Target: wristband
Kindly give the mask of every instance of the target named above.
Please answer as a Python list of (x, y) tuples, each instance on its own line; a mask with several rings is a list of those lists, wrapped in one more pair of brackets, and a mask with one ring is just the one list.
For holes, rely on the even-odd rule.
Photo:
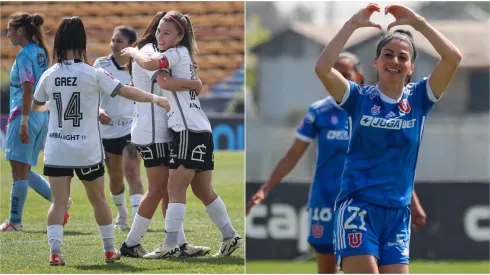
[(29, 116), (27, 115), (21, 115), (20, 124), (21, 125), (27, 125), (28, 119)]
[(153, 103), (157, 103), (159, 98), (157, 95), (153, 94), (152, 97), (152, 101)]

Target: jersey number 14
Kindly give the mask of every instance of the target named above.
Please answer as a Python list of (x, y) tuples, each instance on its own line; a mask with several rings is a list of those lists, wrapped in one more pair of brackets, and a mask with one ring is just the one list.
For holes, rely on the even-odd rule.
[[(58, 124), (59, 128), (62, 128), (64, 120), (72, 120), (73, 127), (80, 127), (80, 122), (84, 115), (80, 111), (80, 92), (74, 92), (71, 97), (69, 101), (66, 109), (64, 113), (63, 112), (62, 103), (61, 93), (53, 93), (53, 97), (56, 102), (58, 117)], [(62, 113), (63, 113), (63, 120), (62, 119)]]

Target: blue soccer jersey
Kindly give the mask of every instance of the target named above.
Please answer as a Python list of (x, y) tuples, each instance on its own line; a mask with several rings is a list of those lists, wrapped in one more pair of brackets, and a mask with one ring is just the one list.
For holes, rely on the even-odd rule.
[(410, 204), (413, 187), (417, 157), (427, 115), (433, 105), (437, 101), (430, 87), (428, 77), (418, 82), (406, 85), (400, 100), (396, 101), (383, 94), (377, 86), (362, 86), (350, 81), (349, 86), (340, 105), (347, 112), (348, 116), (351, 140), (349, 144), (340, 191), (337, 202), (352, 198), (356, 200), (389, 207), (402, 207)]
[(10, 75), (10, 112), (22, 109), (22, 97), (23, 91), (22, 84), (26, 82), (32, 83), (35, 90), (38, 81), (43, 73), (48, 67), (48, 63), (47, 56), (43, 48), (34, 43), (29, 43), (19, 52), (12, 67)]
[(318, 140), (316, 165), (314, 178), (310, 189), (309, 208), (315, 208), (320, 207), (333, 206), (336, 198), (340, 190), (340, 181), (342, 176), (343, 168), (349, 140), (348, 131), (347, 115), (336, 103), (332, 97), (328, 97), (314, 103), (310, 106), (302, 123), (298, 129), (296, 134), (297, 138), (306, 142), (310, 142), (317, 138)]

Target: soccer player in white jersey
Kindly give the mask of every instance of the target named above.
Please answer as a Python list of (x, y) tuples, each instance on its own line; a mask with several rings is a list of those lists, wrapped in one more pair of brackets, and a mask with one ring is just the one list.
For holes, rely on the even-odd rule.
[[(169, 110), (170, 106), (165, 98), (150, 94), (136, 88), (122, 84), (110, 74), (102, 69), (93, 67), (87, 64), (86, 37), (84, 26), (79, 17), (70, 17), (63, 20), (57, 30), (54, 43), (53, 58), (58, 62), (42, 74), (34, 95), (33, 106), (33, 111), (47, 111), (51, 105), (51, 114), (49, 118), (47, 140), (45, 145), (44, 164), (44, 175), (48, 176), (52, 193), (52, 203), (48, 213), (47, 232), (51, 255), (49, 261), (51, 265), (65, 265), (61, 251), (63, 232), (63, 217), (70, 192), (70, 183), (74, 171), (85, 186), (87, 196), (93, 207), (96, 221), (99, 226), (100, 235), (103, 242), (105, 261), (109, 263), (121, 258), (114, 247), (114, 227), (112, 220), (111, 211), (104, 196), (104, 183), (103, 150), (101, 142), (98, 120), (98, 111), (101, 92), (114, 96), (119, 95), (135, 101), (151, 102), (156, 103), (161, 107)], [(48, 100), (53, 104), (46, 104)]]
[[(169, 144), (172, 139), (167, 123), (167, 112), (145, 103), (136, 103), (135, 115), (132, 127), (132, 141), (137, 147), (144, 161), (149, 185), (138, 210), (127, 238), (120, 248), (121, 255), (128, 257), (142, 257), (147, 253), (140, 243), (150, 225), (152, 218), (160, 200), (162, 201), (162, 210), (164, 217), (169, 202), (167, 190), (169, 151)], [(163, 94), (162, 89), (156, 84), (154, 76), (157, 71), (147, 71), (136, 64), (130, 62), (127, 69), (132, 75), (134, 86), (146, 90), (150, 91), (154, 94)], [(134, 45), (139, 48), (146, 54), (151, 55), (158, 51), (155, 34), (159, 21), (166, 13), (160, 12), (155, 16), (143, 35)], [(183, 227), (181, 227), (178, 234), (178, 244), (183, 257), (203, 256), (209, 253), (210, 247), (195, 246), (187, 242)], [(199, 89), (203, 86), (200, 80), (174, 79), (167, 75), (162, 85), (168, 89), (179, 90)]]
[[(134, 109), (134, 102), (123, 97), (112, 97), (107, 94), (102, 94), (101, 99), (99, 113), (100, 126), (102, 141), (105, 152), (105, 162), (108, 169), (110, 184), (109, 184), (113, 202), (117, 209), (118, 213), (115, 224), (116, 228), (121, 229), (127, 229), (127, 223), (128, 211), (126, 205), (126, 195), (124, 183), (125, 177), (129, 186), (130, 200), (133, 218), (136, 214), (141, 200), (143, 196), (143, 187), (140, 176), (140, 160), (136, 148), (131, 142), (131, 124), (133, 119)], [(113, 54), (96, 59), (93, 67), (99, 67), (110, 73), (123, 84), (128, 85), (131, 83), (131, 78), (124, 66), (129, 60), (129, 58), (121, 55), (121, 49), (133, 44), (137, 39), (137, 35), (134, 29), (128, 26), (119, 26), (114, 29), (110, 45)]]
[(422, 17), (410, 9), (400, 5), (387, 5), (384, 12), (393, 15), (395, 21), (388, 25), (388, 30), (397, 25), (409, 25), (426, 37), (440, 56), (440, 60), (430, 75), (415, 83), (407, 83), (414, 70), (417, 51), (411, 33), (405, 30), (398, 30), (385, 34), (377, 45), (374, 65), (378, 73), (379, 80), (377, 85), (362, 85), (346, 80), (337, 70), (332, 67), (344, 45), (357, 28), (374, 27), (381, 29), (381, 26), (370, 21), (371, 14), (382, 10), (377, 4), (371, 3), (350, 18), (325, 48), (318, 59), (315, 68), (316, 73), (326, 89), (348, 116), (350, 139), (341, 181), (341, 189), (335, 203), (334, 230), (335, 253), (337, 262), (346, 273), (408, 273), (410, 241), (410, 204), (414, 184), (416, 163), (427, 115), (449, 85), (462, 59), (461, 53), (453, 44)]
[[(243, 240), (235, 231), (227, 213), (225, 205), (222, 200), (215, 192), (212, 185), (212, 171), (214, 167), (214, 149), (211, 126), (207, 117), (201, 108), (196, 90), (190, 90), (181, 92), (167, 89), (162, 85), (165, 81), (165, 74), (157, 73), (155, 79), (161, 85), (174, 108), (168, 114), (168, 125), (173, 135), (170, 151), (168, 193), (170, 202), (166, 213), (165, 226), (166, 234), (164, 242), (154, 251), (145, 255), (144, 258), (170, 258), (180, 254), (178, 243), (178, 232), (182, 226), (186, 210), (186, 191), (190, 182), (194, 193), (206, 207), (206, 211), (213, 222), (220, 229), (222, 240), (220, 249), (214, 256), (226, 256), (230, 254), (243, 244)], [(156, 53), (152, 58), (135, 48), (124, 49), (123, 53), (132, 55), (137, 64), (148, 70), (167, 70), (173, 78), (196, 79), (196, 73), (193, 63), (193, 57), (197, 50), (192, 24), (189, 17), (177, 11), (170, 11), (160, 20), (156, 33), (158, 48), (165, 53)]]

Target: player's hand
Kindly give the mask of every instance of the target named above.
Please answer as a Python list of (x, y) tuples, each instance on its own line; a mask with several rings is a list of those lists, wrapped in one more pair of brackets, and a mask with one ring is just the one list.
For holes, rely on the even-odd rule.
[(123, 56), (132, 57), (132, 52), (139, 49), (135, 48), (136, 47), (128, 47), (121, 50), (121, 55)]
[(424, 18), (416, 13), (412, 10), (404, 6), (400, 5), (388, 5), (385, 9), (385, 14), (389, 13), (393, 15), (396, 20), (388, 25), (388, 31), (393, 27), (399, 25), (408, 25), (412, 26), (415, 30), (420, 31), (426, 26), (426, 22)]
[(100, 123), (104, 125), (108, 125), (111, 121), (112, 120), (108, 113), (104, 110), (103, 109), (99, 109), (99, 119)]
[(253, 207), (258, 204), (259, 204), (266, 199), (267, 195), (267, 194), (263, 189), (259, 189), (259, 191), (253, 195), (251, 199), (248, 203), (246, 207), (246, 215), (248, 215)]
[(417, 206), (411, 208), (411, 220), (412, 226), (416, 231), (419, 230), (425, 225), (427, 216), (422, 206), (421, 205), (417, 205)]
[(202, 90), (203, 86), (202, 80), (198, 78), (197, 81), (199, 81), (200, 85), (195, 89), (196, 93), (199, 95)]
[(197, 62), (193, 61), (192, 64), (197, 74), (199, 71), (199, 66)]
[(168, 113), (170, 110), (170, 105), (166, 97), (159, 97), (158, 100), (157, 105), (161, 107), (166, 109)]
[(370, 19), (370, 18), (374, 12), (379, 12), (381, 11), (379, 5), (374, 3), (370, 3), (364, 8), (359, 11), (350, 18), (348, 22), (352, 24), (357, 28), (368, 27), (374, 27), (379, 29), (382, 30), (381, 26), (379, 24), (373, 23)]
[(21, 125), (19, 133), (19, 136), (22, 143), (25, 144), (29, 143), (30, 137), (29, 139), (28, 130), (28, 126), (26, 123), (25, 125)]

